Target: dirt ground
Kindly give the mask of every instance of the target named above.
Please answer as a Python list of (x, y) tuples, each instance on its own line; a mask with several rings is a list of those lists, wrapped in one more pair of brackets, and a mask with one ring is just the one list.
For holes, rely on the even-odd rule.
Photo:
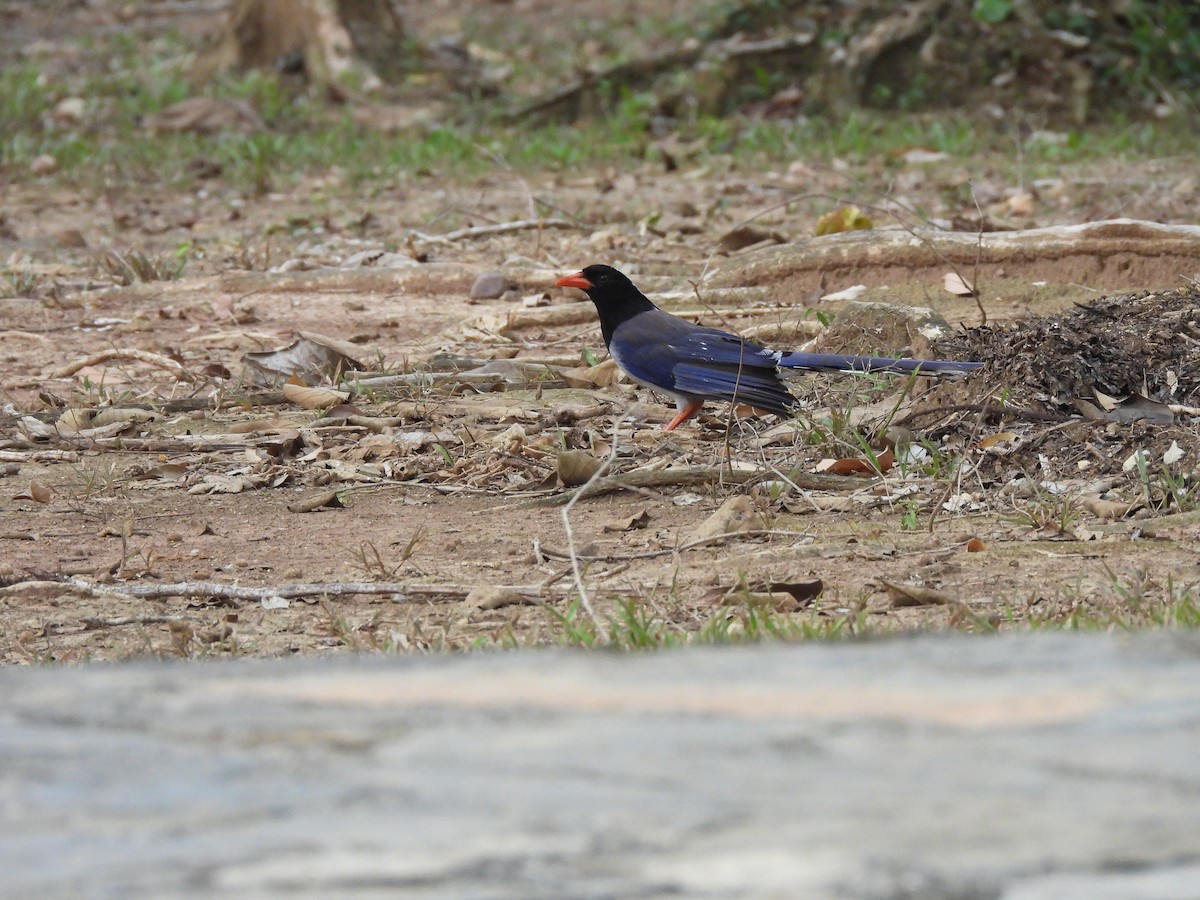
[[(812, 226), (778, 201), (782, 193), (845, 190), (844, 176), (812, 159), (767, 172), (697, 163), (670, 170), (650, 159), (604, 170), (516, 172), (503, 168), (453, 183), (421, 172), (363, 200), (332, 170), (283, 193), (245, 194), (216, 179), (186, 193), (151, 182), (85, 188), (47, 178), (4, 181), (0, 261), (37, 280), (37, 289), (0, 300), (0, 584), (0, 660), (7, 663), (123, 658), (140, 654), (207, 656), (459, 648), (572, 640), (588, 623), (577, 603), (563, 514), (560, 452), (577, 449), (605, 461), (626, 487), (574, 502), (569, 518), (582, 581), (601, 618), (677, 636), (753, 633), (757, 623), (793, 636), (950, 627), (983, 630), (1045, 624), (1154, 623), (1197, 581), (1191, 476), (1200, 454), (1194, 359), (1197, 261), (1142, 245), (1133, 267), (1034, 254), (1011, 262), (982, 289), (990, 325), (980, 330), (976, 300), (948, 293), (927, 263), (787, 276), (751, 297), (704, 287), (714, 271), (728, 287), (757, 252), (721, 253), (720, 237), (744, 220), (803, 239)], [(848, 302), (817, 298), (863, 283), (869, 299), (933, 306), (958, 331), (934, 341), (932, 350), (988, 363), (982, 373), (946, 386), (821, 376), (794, 383), (806, 408), (791, 424), (768, 418), (731, 421), (722, 407), (670, 434), (657, 428), (672, 414), (661, 398), (603, 379), (604, 348), (589, 304), (551, 282), (594, 261), (618, 265), (673, 309), (722, 326), (800, 342)], [(1019, 187), (956, 160), (950, 173), (916, 162), (902, 167), (905, 199), (949, 220), (974, 206), (947, 198), (943, 185), (969, 171), (983, 206), (1025, 228), (1126, 216), (1164, 223), (1189, 223), (1197, 189), (1191, 160), (1153, 159), (1131, 171), (1113, 161), (1072, 168), (1019, 205)], [(332, 337), (369, 380), (343, 403), (251, 384), (245, 354), (290, 346), (303, 332)], [(97, 259), (106, 247), (167, 254), (184, 241), (204, 248), (178, 280), (117, 285)], [(829, 461), (876, 457), (856, 442), (900, 423), (901, 461), (878, 476), (826, 474)], [(572, 225), (436, 238), (455, 229), (528, 220), (532, 197), (545, 209), (570, 210)], [(510, 287), (497, 299), (471, 299), (472, 284), (485, 272), (503, 275)], [(769, 589), (820, 579), (822, 592)], [(1104, 298), (1100, 314), (1078, 314), (1075, 304)], [(733, 517), (705, 520), (739, 497)]]

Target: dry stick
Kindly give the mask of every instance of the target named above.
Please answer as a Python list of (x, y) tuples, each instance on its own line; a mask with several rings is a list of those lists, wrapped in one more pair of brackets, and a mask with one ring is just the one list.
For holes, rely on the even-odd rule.
[(609, 469), (615, 460), (618, 449), (620, 426), (630, 417), (628, 411), (614, 422), (612, 432), (612, 441), (609, 454), (589, 479), (574, 492), (562, 510), (561, 515), (568, 543), (569, 557), (576, 589), (582, 605), (598, 632), (603, 632), (603, 627), (595, 612), (583, 582), (581, 569), (579, 563), (580, 558), (576, 551), (573, 530), (570, 519), (570, 513), (577, 501), (602, 477), (604, 472)]
[[(531, 189), (528, 183), (501, 154), (479, 143), (472, 143), (476, 150), (490, 159), (495, 163), (508, 171), (524, 192), (528, 205), (528, 211), (531, 218), (537, 216), (537, 205)], [(538, 244), (540, 245), (543, 228), (538, 227)]]
[[(619, 490), (649, 487), (676, 486), (696, 486), (717, 483), (743, 484), (772, 474), (772, 470), (726, 471), (724, 467), (685, 467), (676, 469), (639, 470), (595, 480), (584, 485), (576, 492), (582, 500)], [(874, 483), (842, 476), (806, 473), (798, 473), (789, 477), (798, 488), (838, 492), (870, 486)], [(536, 498), (521, 505), (525, 508), (541, 506), (555, 506), (566, 502), (566, 495)]]
[[(792, 537), (812, 540), (813, 536), (804, 532), (766, 529), (749, 529), (742, 531), (725, 533), (696, 540), (680, 546), (631, 554), (575, 555), (575, 558), (590, 561), (621, 562), (656, 558), (683, 552), (701, 547), (724, 542), (736, 538), (765, 537)], [(572, 554), (542, 545), (539, 551), (544, 557), (566, 559)]]
[(982, 304), (979, 283), (979, 275), (983, 249), (983, 234), (984, 216), (974, 189), (974, 185), (970, 182), (969, 186), (972, 200), (976, 208), (979, 219), (979, 224), (977, 232), (977, 252), (973, 270), (973, 280), (970, 286), (973, 291), (972, 295), (981, 314), (980, 327), (987, 325), (988, 317), (986, 311)]
[(121, 359), (138, 361), (171, 371), (178, 379), (188, 381), (191, 377), (180, 363), (166, 356), (152, 352), (129, 348), (111, 348), (77, 360), (51, 373), (51, 378), (64, 378), (69, 377), (86, 367), (96, 365), (114, 359)]
[(116, 618), (86, 617), (81, 620), (86, 630), (134, 625), (168, 624), (186, 622), (196, 622), (197, 620), (182, 616), (162, 615), (150, 615), (148, 616), (133, 616)]
[[(956, 486), (961, 486), (963, 473), (963, 463), (961, 459), (955, 470), (954, 478), (949, 480), (946, 489), (938, 500), (933, 505), (930, 512), (928, 531), (932, 535), (938, 515), (938, 510), (948, 501)], [(969, 447), (974, 444), (979, 431), (983, 424), (986, 417), (985, 412), (980, 411), (976, 418), (976, 421), (967, 439), (965, 446)]]
[(574, 229), (579, 227), (576, 223), (563, 219), (527, 219), (465, 228), (439, 235), (428, 235), (414, 230), (410, 233), (421, 240), (434, 243), (452, 243), (462, 239), (501, 234), (533, 228), (539, 229), (554, 228)]
[[(242, 601), (258, 601), (278, 597), (292, 599), (313, 596), (326, 596), (396, 594), (407, 600), (423, 597), (465, 597), (470, 591), (465, 586), (452, 584), (414, 584), (402, 582), (347, 582), (286, 584), (270, 587), (253, 587), (203, 581), (156, 584), (120, 584), (94, 585), (82, 579), (70, 579), (62, 583), (63, 587), (77, 589), (97, 596), (118, 594), (146, 599), (159, 599), (173, 597), (198, 598), (216, 597)], [(527, 587), (513, 587), (518, 591), (534, 590)]]
[[(725, 425), (725, 434), (722, 449), (724, 463), (731, 473), (733, 469), (730, 448), (731, 435), (744, 364), (745, 342), (744, 340), (739, 343), (739, 360), (732, 399), (729, 405)], [(693, 288), (699, 300), (699, 292), (694, 283)]]

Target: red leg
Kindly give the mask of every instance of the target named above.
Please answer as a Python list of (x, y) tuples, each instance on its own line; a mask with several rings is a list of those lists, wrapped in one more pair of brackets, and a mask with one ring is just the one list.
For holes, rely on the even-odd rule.
[(683, 423), (699, 411), (703, 405), (702, 401), (690, 401), (678, 411), (677, 415), (662, 429), (668, 431), (673, 430)]

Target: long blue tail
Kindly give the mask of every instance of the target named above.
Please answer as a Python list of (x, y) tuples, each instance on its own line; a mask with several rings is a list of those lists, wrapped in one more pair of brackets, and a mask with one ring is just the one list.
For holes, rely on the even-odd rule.
[(981, 367), (983, 363), (934, 360), (924, 360), (797, 352), (784, 353), (778, 363), (780, 367), (806, 370), (854, 373), (876, 373), (915, 374), (928, 376), (961, 375), (971, 372)]

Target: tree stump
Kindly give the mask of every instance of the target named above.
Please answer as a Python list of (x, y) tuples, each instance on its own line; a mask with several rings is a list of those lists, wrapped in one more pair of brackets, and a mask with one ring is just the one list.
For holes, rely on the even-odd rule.
[(213, 44), (199, 55), (191, 73), (197, 82), (204, 82), (221, 72), (260, 69), (280, 71), (299, 70), (314, 83), (369, 92), (377, 90), (386, 83), (395, 83), (414, 67), (409, 57), (411, 48), (401, 16), (392, 0), (234, 0), (224, 27)]

